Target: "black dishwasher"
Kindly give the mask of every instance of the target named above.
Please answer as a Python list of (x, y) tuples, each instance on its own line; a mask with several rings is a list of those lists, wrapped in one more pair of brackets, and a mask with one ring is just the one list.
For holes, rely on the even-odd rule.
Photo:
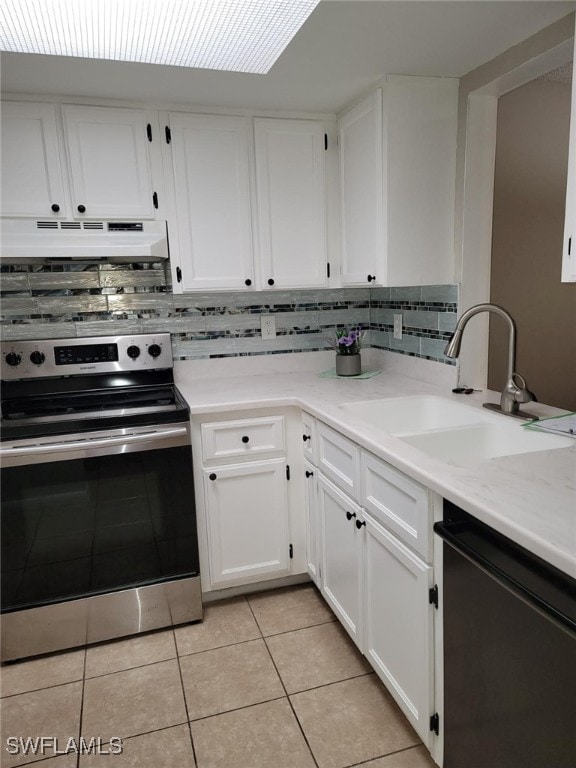
[(444, 636), (444, 768), (574, 768), (576, 764), (576, 581), (445, 500), (443, 522), (435, 523), (434, 530), (443, 540), (444, 583), (443, 590)]

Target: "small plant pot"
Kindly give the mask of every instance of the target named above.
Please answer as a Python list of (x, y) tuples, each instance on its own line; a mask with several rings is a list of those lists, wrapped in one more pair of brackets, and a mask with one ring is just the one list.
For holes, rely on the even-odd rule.
[(361, 354), (356, 354), (354, 355), (336, 355), (336, 374), (340, 376), (353, 376), (361, 374)]

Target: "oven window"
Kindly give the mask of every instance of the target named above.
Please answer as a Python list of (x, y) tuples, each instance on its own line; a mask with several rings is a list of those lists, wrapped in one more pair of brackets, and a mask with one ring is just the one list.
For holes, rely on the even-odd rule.
[(199, 571), (191, 450), (189, 446), (6, 468), (2, 469), (1, 551), (2, 587), (2, 610), (11, 610), (118, 590), (196, 575)]

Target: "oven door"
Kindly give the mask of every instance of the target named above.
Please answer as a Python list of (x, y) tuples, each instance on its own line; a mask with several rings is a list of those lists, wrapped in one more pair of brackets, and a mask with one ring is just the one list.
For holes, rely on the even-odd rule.
[(110, 430), (63, 437), (19, 441), (0, 447), (2, 490), (1, 525), (2, 567), (2, 612), (10, 612), (195, 576), (199, 571), (191, 450), (188, 423)]

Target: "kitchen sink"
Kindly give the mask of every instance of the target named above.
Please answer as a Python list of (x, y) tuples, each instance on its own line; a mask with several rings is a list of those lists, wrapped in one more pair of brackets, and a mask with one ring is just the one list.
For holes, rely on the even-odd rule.
[(483, 461), (498, 457), (568, 447), (574, 444), (573, 438), (525, 430), (521, 423), (512, 418), (437, 396), (410, 396), (345, 404), (340, 407), (354, 418), (395, 437), (436, 458), (453, 463)]
[[(436, 458), (454, 463), (485, 460), (498, 457), (569, 447), (575, 443), (573, 438), (526, 430), (519, 424), (511, 424), (485, 423), (454, 429), (425, 432), (400, 437), (403, 441)], [(501, 415), (500, 419), (508, 418)]]
[(475, 407), (437, 396), (414, 396), (367, 401), (342, 405), (341, 408), (355, 418), (389, 434), (396, 435), (426, 431), (441, 428), (445, 429), (478, 423), (489, 422), (499, 417)]

